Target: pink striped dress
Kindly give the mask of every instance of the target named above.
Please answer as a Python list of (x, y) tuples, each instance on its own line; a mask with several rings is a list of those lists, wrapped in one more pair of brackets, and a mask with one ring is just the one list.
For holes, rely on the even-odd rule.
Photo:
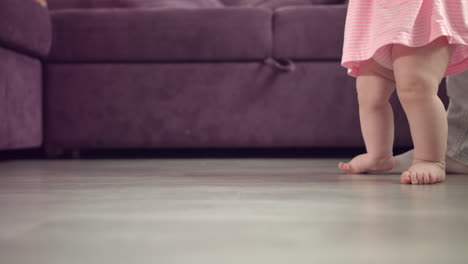
[(439, 37), (446, 36), (449, 43), (456, 46), (444, 76), (452, 75), (468, 69), (468, 0), (350, 0), (347, 13), (344, 38), (343, 53), (341, 65), (348, 68), (348, 75), (355, 77), (359, 76), (360, 62), (372, 58), (384, 67), (392, 70), (391, 47), (393, 42), (412, 47), (419, 47), (427, 44)]

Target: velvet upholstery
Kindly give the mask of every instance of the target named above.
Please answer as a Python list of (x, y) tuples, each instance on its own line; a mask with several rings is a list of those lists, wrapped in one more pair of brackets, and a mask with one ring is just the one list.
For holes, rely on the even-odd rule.
[(299, 6), (320, 5), (341, 4), (345, 1), (341, 0), (220, 0), (220, 2), (226, 6), (244, 6), (257, 7), (272, 8), (274, 9), (282, 7), (291, 6)]
[(55, 61), (118, 61), (152, 61), (159, 60), (182, 61), (245, 60), (262, 59), (270, 55), (272, 47), (271, 24), (271, 11), (258, 8), (237, 8), (225, 9), (202, 9), (198, 10), (176, 9), (154, 10), (111, 10), (107, 9), (91, 10), (68, 10), (52, 12), (54, 39), (49, 59)]
[(22, 51), (23, 52), (36, 56), (46, 56), (51, 46), (51, 26), (50, 17), (47, 8), (45, 8), (39, 3), (33, 0), (0, 0), (0, 46)]
[(129, 7), (127, 0), (48, 0), (48, 5), (49, 9), (53, 10), (60, 9), (73, 9), (80, 8), (78, 9), (87, 8), (124, 8)]
[(39, 60), (16, 52), (11, 50), (5, 49), (0, 47), (0, 145), (0, 150), (9, 149), (26, 148), (39, 147), (42, 143), (42, 79), (41, 64)]
[[(275, 12), (273, 22), (274, 34), (274, 56), (300, 60), (328, 59), (341, 60), (344, 37), (344, 31), (347, 9), (347, 5), (335, 5), (333, 6), (323, 6), (291, 7), (279, 9)], [(323, 28), (326, 24), (326, 29)]]
[(225, 6), (218, 0), (126, 0), (126, 4), (130, 7), (139, 8), (220, 8)]
[[(180, 147), (358, 147), (363, 145), (359, 124), (358, 109), (355, 88), (355, 79), (347, 76), (345, 70), (336, 62), (298, 62), (296, 71), (289, 73), (280, 72), (264, 63), (244, 63), (110, 64), (47, 64), (48, 90), (46, 94), (46, 140), (49, 145), (70, 148)], [(395, 96), (392, 100), (395, 107), (396, 131), (396, 146), (409, 146), (411, 142), (407, 121)]]
[(286, 6), (329, 4), (339, 4), (345, 2), (344, 0), (48, 0), (49, 6), (52, 9), (94, 8), (209, 8), (232, 7), (251, 7), (276, 8)]

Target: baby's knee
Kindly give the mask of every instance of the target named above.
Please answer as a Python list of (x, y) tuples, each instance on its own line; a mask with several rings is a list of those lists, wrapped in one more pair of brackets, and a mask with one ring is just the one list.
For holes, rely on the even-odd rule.
[(415, 77), (411, 77), (397, 82), (397, 94), (399, 99), (401, 103), (414, 103), (421, 100), (427, 100), (427, 98), (431, 98), (437, 95), (438, 85), (439, 84), (429, 79)]
[(389, 96), (383, 93), (372, 92), (370, 93), (358, 93), (358, 102), (360, 107), (373, 108), (380, 108), (385, 106), (389, 104)]

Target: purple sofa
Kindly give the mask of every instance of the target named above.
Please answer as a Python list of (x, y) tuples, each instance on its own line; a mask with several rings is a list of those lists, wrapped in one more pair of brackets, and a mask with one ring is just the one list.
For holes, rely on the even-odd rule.
[[(340, 64), (347, 3), (343, 0), (82, 0), (49, 0), (53, 36), (51, 51), (44, 63), (45, 75), (44, 106), (44, 144), (48, 150), (118, 148), (183, 148), (210, 147), (222, 148), (265, 147), (360, 147), (364, 145), (360, 131), (354, 78), (347, 76), (346, 71)], [(396, 133), (395, 143), (397, 147), (411, 146), (410, 129), (395, 95), (392, 100), (395, 109)], [(23, 71), (31, 71), (32, 76), (27, 81), (36, 91), (40, 91), (40, 65), (38, 60), (28, 55), (30, 61), (17, 66)], [(8, 49), (0, 51), (0, 56), (20, 56)], [(442, 82), (441, 96), (446, 104), (447, 100)], [(7, 75), (12, 70), (1, 68), (0, 73)], [(44, 49), (31, 54), (44, 55)], [(33, 135), (40, 138), (39, 130)], [(18, 105), (10, 99), (10, 104)], [(13, 2), (26, 0), (8, 0)]]
[(48, 10), (36, 2), (19, 0), (0, 0), (0, 150), (31, 148), (41, 147), (43, 140), (42, 111), (42, 67), (41, 58), (46, 56), (51, 45), (51, 25)]

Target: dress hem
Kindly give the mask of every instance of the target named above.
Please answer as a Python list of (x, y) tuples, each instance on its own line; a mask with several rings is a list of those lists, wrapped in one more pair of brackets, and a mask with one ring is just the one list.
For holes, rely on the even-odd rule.
[[(445, 37), (450, 45), (461, 45), (468, 46), (468, 42), (462, 41), (455, 41), (453, 36), (446, 34), (440, 34), (433, 38), (428, 41), (420, 45), (411, 44), (406, 40), (398, 40), (383, 44), (379, 45), (370, 52), (370, 55), (364, 56), (364, 59), (355, 59), (343, 60), (341, 64), (343, 67), (348, 68), (347, 75), (354, 77), (359, 77), (359, 64), (363, 61), (373, 58), (380, 49), (388, 45), (399, 44), (404, 45), (408, 47), (414, 47), (412, 48), (422, 47), (436, 40), (441, 37)], [(468, 67), (468, 53), (467, 57), (463, 59), (458, 63), (449, 65), (443, 77), (456, 74), (465, 71)], [(393, 70), (383, 65), (382, 66), (390, 70)]]

